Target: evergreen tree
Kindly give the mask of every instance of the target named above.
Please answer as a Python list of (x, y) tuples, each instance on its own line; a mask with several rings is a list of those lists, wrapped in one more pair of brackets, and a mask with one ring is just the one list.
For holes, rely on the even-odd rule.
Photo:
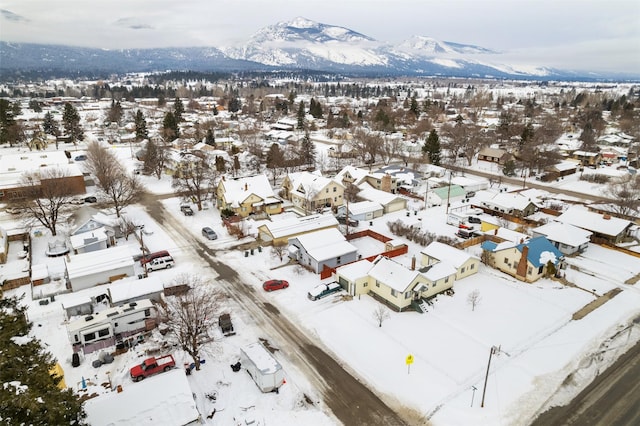
[(58, 124), (53, 117), (53, 115), (51, 112), (47, 112), (44, 117), (43, 122), (43, 129), (44, 133), (49, 135), (58, 136), (60, 132)]
[(310, 138), (308, 130), (305, 135), (300, 144), (299, 156), (302, 163), (311, 166), (315, 163), (316, 150), (315, 145)]
[(184, 106), (180, 98), (176, 97), (174, 101), (173, 114), (175, 119), (177, 123), (179, 123), (183, 121), (183, 117), (184, 111), (185, 111)]
[(534, 131), (533, 126), (530, 121), (524, 127), (521, 135), (520, 144), (521, 147), (527, 144), (527, 142), (531, 140), (534, 135)]
[(230, 99), (228, 104), (228, 108), (230, 112), (235, 113), (241, 110), (242, 108), (242, 103), (240, 99), (237, 95), (233, 94), (235, 95)]
[(223, 157), (221, 156), (216, 156), (215, 159), (215, 166), (217, 171), (221, 173), (224, 173), (226, 170), (226, 163)]
[(179, 137), (179, 127), (178, 122), (175, 117), (173, 113), (170, 111), (165, 114), (163, 121), (163, 133), (165, 137), (165, 140), (171, 141)]
[(40, 102), (36, 99), (31, 99), (29, 102), (29, 108), (33, 111), (37, 113), (42, 112), (42, 106)]
[(207, 133), (205, 138), (205, 142), (206, 144), (214, 147), (216, 146), (215, 139), (215, 135), (212, 129), (210, 127), (208, 130), (207, 128)]
[(14, 114), (9, 101), (5, 99), (0, 99), (0, 144), (4, 144), (10, 141), (11, 129), (16, 123)]
[(20, 101), (16, 100), (12, 105), (12, 112), (14, 117), (15, 117), (19, 116), (22, 112), (20, 104)]
[(439, 136), (436, 130), (432, 129), (425, 143), (422, 148), (423, 154), (426, 154), (429, 158), (431, 164), (439, 166), (441, 161), (441, 146), (439, 140)]
[(66, 135), (70, 137), (71, 140), (75, 145), (77, 141), (84, 141), (84, 134), (82, 129), (80, 125), (80, 117), (75, 107), (70, 103), (65, 103), (62, 119), (63, 125)]
[(417, 117), (420, 115), (419, 105), (415, 97), (412, 97), (411, 99), (410, 106), (409, 110)]
[(46, 352), (39, 341), (32, 338), (26, 339), (33, 324), (27, 321), (26, 309), (16, 297), (4, 298), (0, 292), (0, 353), (0, 383), (5, 384), (0, 389), (0, 422), (9, 425), (57, 425), (84, 424), (85, 414), (80, 401), (71, 389), (61, 390), (58, 386), (62, 378), (49, 374), (56, 362), (50, 353)]
[(506, 176), (514, 176), (515, 174), (516, 164), (514, 160), (507, 160), (504, 165), (503, 168), (503, 174)]
[(136, 141), (140, 141), (148, 138), (148, 132), (146, 124), (146, 120), (142, 111), (141, 110), (137, 110), (135, 118), (135, 125)]
[(300, 101), (298, 110), (297, 115), (297, 128), (300, 129), (304, 129), (305, 125), (305, 109), (304, 102)]

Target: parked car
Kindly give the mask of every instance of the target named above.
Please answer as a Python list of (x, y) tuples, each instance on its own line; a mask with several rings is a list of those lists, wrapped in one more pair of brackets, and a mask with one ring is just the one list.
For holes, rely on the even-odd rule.
[(163, 269), (168, 269), (174, 266), (175, 262), (171, 256), (166, 256), (154, 259), (146, 264), (147, 271), (153, 271)]
[(180, 209), (186, 217), (187, 216), (193, 216), (194, 213), (192, 209), (189, 205), (182, 205), (181, 204)]
[(203, 227), (202, 230), (202, 235), (206, 237), (207, 239), (211, 240), (215, 240), (217, 239), (217, 235), (214, 230), (208, 227)]
[(264, 290), (269, 292), (274, 290), (278, 290), (286, 288), (288, 288), (289, 284), (286, 280), (268, 280), (263, 283), (263, 288)]
[(342, 288), (340, 284), (336, 282), (334, 282), (327, 284), (322, 284), (318, 285), (308, 292), (308, 298), (313, 301), (326, 297), (333, 293), (340, 291)]
[(219, 315), (219, 319), (218, 324), (222, 332), (225, 336), (228, 336), (235, 335), (234, 329), (230, 314), (227, 313)]
[(147, 358), (140, 364), (135, 366), (130, 369), (130, 377), (137, 382), (142, 380), (145, 378), (163, 371), (168, 371), (174, 368), (176, 364), (173, 356), (169, 354), (164, 356)]
[(85, 161), (87, 160), (87, 156), (83, 154), (82, 155), (78, 155), (74, 157), (74, 161)]
[(468, 218), (468, 222), (474, 224), (480, 224), (482, 223), (481, 218), (480, 218), (476, 216), (469, 216)]
[(169, 252), (165, 250), (154, 252), (143, 256), (140, 260), (141, 264), (144, 265), (144, 264), (152, 261), (155, 259), (163, 257), (170, 256)]
[(97, 201), (97, 197), (93, 196), (89, 196), (84, 198), (84, 202), (89, 203), (96, 203)]
[(345, 224), (349, 226), (356, 227), (359, 225), (359, 221), (355, 219), (349, 218), (347, 222), (347, 216), (337, 216), (337, 219), (340, 224)]

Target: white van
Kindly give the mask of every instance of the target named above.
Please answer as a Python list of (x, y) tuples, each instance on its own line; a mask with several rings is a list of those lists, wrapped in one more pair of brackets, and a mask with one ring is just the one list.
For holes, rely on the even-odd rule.
[(165, 256), (154, 259), (146, 264), (147, 271), (153, 271), (161, 269), (167, 269), (173, 267), (175, 263), (171, 256)]

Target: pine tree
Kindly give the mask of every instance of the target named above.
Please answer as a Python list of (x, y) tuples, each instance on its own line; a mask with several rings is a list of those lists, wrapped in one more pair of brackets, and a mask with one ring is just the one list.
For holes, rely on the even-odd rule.
[(71, 140), (75, 145), (77, 141), (84, 141), (84, 134), (82, 129), (80, 125), (80, 117), (75, 107), (70, 103), (65, 103), (62, 120), (66, 135), (70, 137)]
[(303, 101), (300, 101), (298, 110), (297, 115), (297, 128), (300, 129), (304, 129), (305, 127), (305, 106)]
[(123, 110), (119, 100), (116, 102), (113, 98), (112, 103), (107, 115), (107, 121), (110, 122), (116, 123), (119, 125), (121, 122), (123, 114)]
[(148, 138), (148, 132), (146, 124), (146, 120), (142, 111), (141, 110), (137, 110), (135, 118), (135, 122), (136, 140), (140, 141)]
[(163, 122), (163, 132), (165, 136), (165, 139), (169, 140), (173, 140), (179, 137), (179, 126), (177, 121), (173, 113), (170, 111), (165, 114)]
[(214, 147), (216, 146), (215, 139), (215, 135), (212, 129), (210, 127), (208, 130), (207, 128), (207, 133), (205, 138), (205, 142), (206, 144)]
[(179, 123), (183, 121), (184, 106), (180, 98), (176, 97), (174, 101), (173, 115), (177, 123)]
[(47, 134), (55, 136), (59, 136), (60, 132), (58, 124), (53, 117), (53, 115), (50, 111), (45, 114), (43, 121), (43, 131)]
[(315, 163), (316, 150), (315, 145), (310, 138), (308, 130), (305, 135), (300, 144), (299, 156), (302, 163), (311, 166)]
[(424, 154), (428, 155), (431, 164), (439, 166), (441, 159), (441, 148), (438, 135), (436, 130), (432, 129), (422, 149), (423, 153)]
[(39, 341), (32, 338), (26, 339), (32, 326), (26, 316), (26, 309), (17, 297), (3, 298), (0, 291), (0, 383), (5, 384), (0, 389), (0, 416), (3, 424), (12, 425), (24, 424), (35, 425), (57, 425), (70, 424), (83, 425), (86, 416), (79, 400), (72, 389), (61, 390), (57, 386), (63, 378), (51, 376), (50, 371), (57, 362), (50, 353), (46, 352)]

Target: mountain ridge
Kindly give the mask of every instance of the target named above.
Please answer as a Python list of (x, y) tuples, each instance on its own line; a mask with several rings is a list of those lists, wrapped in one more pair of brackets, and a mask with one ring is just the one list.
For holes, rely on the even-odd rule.
[[(580, 77), (577, 72), (532, 65), (525, 66), (501, 62), (501, 52), (475, 45), (441, 41), (431, 37), (415, 35), (397, 44), (380, 41), (345, 27), (316, 22), (303, 17), (297, 17), (292, 20), (281, 22), (258, 29), (244, 44), (233, 46), (222, 46), (142, 49), (116, 49), (112, 50), (67, 46), (0, 42), (0, 72), (57, 69), (73, 72), (99, 71), (110, 72), (146, 72), (170, 70), (215, 71), (298, 70), (322, 71), (340, 73), (451, 77), (565, 79)], [(584, 77), (605, 79), (609, 76), (584, 72)]]

